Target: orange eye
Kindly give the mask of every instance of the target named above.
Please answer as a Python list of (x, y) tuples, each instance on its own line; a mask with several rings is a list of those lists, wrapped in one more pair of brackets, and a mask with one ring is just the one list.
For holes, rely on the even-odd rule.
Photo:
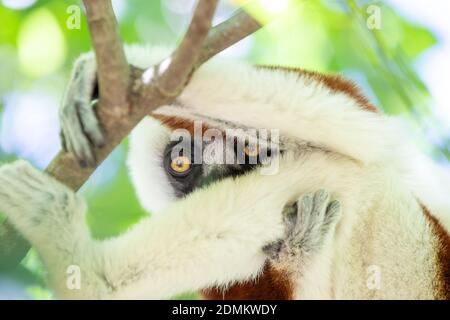
[(172, 160), (170, 164), (170, 168), (176, 173), (186, 173), (191, 167), (191, 162), (189, 158), (185, 156), (178, 156)]
[(250, 157), (255, 157), (259, 155), (260, 151), (259, 146), (257, 145), (253, 145), (249, 146), (245, 146), (244, 151), (245, 154)]

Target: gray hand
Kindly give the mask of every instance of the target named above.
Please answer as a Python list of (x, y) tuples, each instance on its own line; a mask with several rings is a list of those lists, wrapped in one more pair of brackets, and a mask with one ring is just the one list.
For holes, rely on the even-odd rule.
[(89, 53), (81, 56), (76, 62), (73, 69), (68, 87), (66, 91), (60, 111), (61, 135), (63, 147), (65, 150), (73, 154), (82, 166), (93, 166), (97, 163), (93, 147), (101, 147), (105, 144), (105, 139), (96, 116), (94, 108), (97, 100), (93, 100), (93, 96), (96, 85), (96, 66), (94, 54)]
[(286, 237), (263, 248), (263, 251), (273, 260), (279, 259), (280, 255), (283, 251), (291, 256), (296, 256), (302, 254), (318, 252), (323, 246), (327, 235), (333, 231), (340, 217), (341, 208), (339, 202), (336, 200), (330, 202), (330, 196), (325, 190), (318, 190), (313, 196), (307, 195), (292, 205), (286, 207), (283, 213), (286, 226)]

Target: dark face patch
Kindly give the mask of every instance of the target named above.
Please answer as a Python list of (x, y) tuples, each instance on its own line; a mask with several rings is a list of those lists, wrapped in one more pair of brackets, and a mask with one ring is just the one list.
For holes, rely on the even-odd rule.
[[(264, 159), (272, 155), (272, 151), (262, 147), (255, 152), (254, 147), (245, 142), (240, 143), (235, 139), (228, 143), (215, 141), (205, 142), (204, 141), (198, 142), (190, 141), (185, 143), (181, 140), (172, 142), (167, 145), (164, 153), (163, 164), (166, 173), (177, 197), (181, 198), (198, 189), (209, 185), (217, 181), (228, 178), (236, 178), (254, 170), (259, 167)], [(225, 153), (218, 157), (214, 154), (218, 159), (227, 159), (226, 163), (222, 162), (206, 161), (209, 159), (204, 154), (209, 154), (211, 159), (211, 151)], [(188, 169), (185, 165), (188, 158), (190, 163)]]

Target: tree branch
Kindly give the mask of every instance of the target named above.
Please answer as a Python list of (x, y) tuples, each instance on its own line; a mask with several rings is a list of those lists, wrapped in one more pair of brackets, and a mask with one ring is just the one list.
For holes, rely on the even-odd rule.
[[(154, 69), (156, 76), (150, 83), (143, 82), (143, 73), (150, 71), (131, 67), (124, 63), (125, 57), (117, 29), (116, 22), (110, 1), (84, 0), (97, 61), (100, 87), (100, 102), (98, 110), (99, 120), (103, 127), (107, 143), (102, 149), (96, 148), (95, 151), (99, 165), (145, 116), (158, 107), (171, 103), (183, 90), (195, 70), (203, 63), (218, 53), (259, 29), (261, 25), (241, 9), (233, 17), (214, 28), (210, 29), (212, 19), (218, 0), (199, 0), (190, 25), (186, 34), (177, 50), (172, 54), (167, 67), (161, 64)], [(61, 151), (47, 168), (46, 172), (74, 190), (78, 190), (88, 179), (96, 168), (82, 168), (72, 155)], [(0, 270), (8, 270), (17, 266), (31, 247), (6, 220), (0, 227)], [(117, 116), (125, 113), (127, 116)]]
[(128, 107), (128, 101), (129, 68), (118, 30), (117, 24), (113, 10), (111, 1), (83, 0), (86, 10), (87, 20), (95, 52), (97, 65), (97, 73), (99, 85), (99, 94), (101, 101), (106, 107), (102, 109), (111, 113), (113, 117), (120, 117), (126, 114)]
[(164, 72), (157, 81), (158, 90), (165, 96), (170, 97), (175, 97), (179, 95), (186, 84), (190, 76), (194, 70), (195, 65), (201, 52), (202, 46), (207, 36), (210, 29), (214, 13), (217, 6), (218, 0), (200, 0), (194, 12), (194, 14), (186, 35), (173, 55), (172, 55), (170, 63), (166, 71), (162, 70)]
[(197, 62), (197, 66), (199, 66), (218, 53), (221, 52), (244, 38), (260, 29), (262, 25), (245, 11), (246, 10), (240, 9), (234, 13), (232, 17), (211, 29), (205, 42), (200, 56)]

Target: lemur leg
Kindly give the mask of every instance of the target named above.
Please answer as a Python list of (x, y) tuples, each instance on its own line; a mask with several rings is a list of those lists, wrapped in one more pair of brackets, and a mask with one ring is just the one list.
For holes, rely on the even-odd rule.
[(301, 284), (302, 277), (315, 260), (322, 255), (331, 242), (334, 234), (335, 227), (341, 215), (340, 203), (336, 200), (331, 201), (330, 196), (325, 190), (318, 190), (313, 196), (309, 195), (302, 198), (292, 205), (286, 207), (283, 213), (286, 229), (285, 238), (267, 246), (263, 250), (268, 255), (269, 260), (273, 267), (287, 273), (293, 279)]
[(98, 99), (94, 95), (97, 84), (96, 73), (96, 63), (94, 55), (91, 52), (80, 56), (76, 62), (72, 71), (68, 86), (64, 95), (63, 102), (60, 111), (61, 133), (63, 146), (67, 151), (72, 153), (82, 165), (95, 165), (95, 155), (91, 146), (100, 147), (105, 143), (103, 134), (96, 116), (94, 107)]
[[(234, 190), (233, 179), (205, 190), (204, 194), (180, 200), (157, 217), (145, 218), (123, 235), (105, 241), (96, 241), (91, 238), (84, 220), (86, 208), (83, 201), (70, 190), (52, 178), (23, 161), (20, 161), (0, 167), (0, 209), (20, 232), (26, 237), (39, 252), (47, 268), (51, 287), (56, 291), (59, 298), (79, 298), (88, 299), (111, 298), (165, 298), (190, 290), (196, 290), (214, 285), (224, 285), (256, 276), (267, 258), (260, 248), (282, 236), (283, 228), (280, 214), (261, 214), (267, 206), (260, 200), (268, 197), (266, 187), (256, 192), (252, 204), (253, 210), (244, 215), (237, 209), (249, 204), (250, 199), (228, 191), (230, 198), (234, 199), (235, 205), (224, 212), (212, 207), (206, 210), (204, 198), (227, 194), (223, 190)], [(80, 271), (80, 288), (71, 288), (67, 283), (73, 266)], [(240, 183), (252, 185), (253, 181), (243, 179)], [(281, 199), (272, 211), (283, 206)], [(223, 201), (233, 202), (228, 198)]]

